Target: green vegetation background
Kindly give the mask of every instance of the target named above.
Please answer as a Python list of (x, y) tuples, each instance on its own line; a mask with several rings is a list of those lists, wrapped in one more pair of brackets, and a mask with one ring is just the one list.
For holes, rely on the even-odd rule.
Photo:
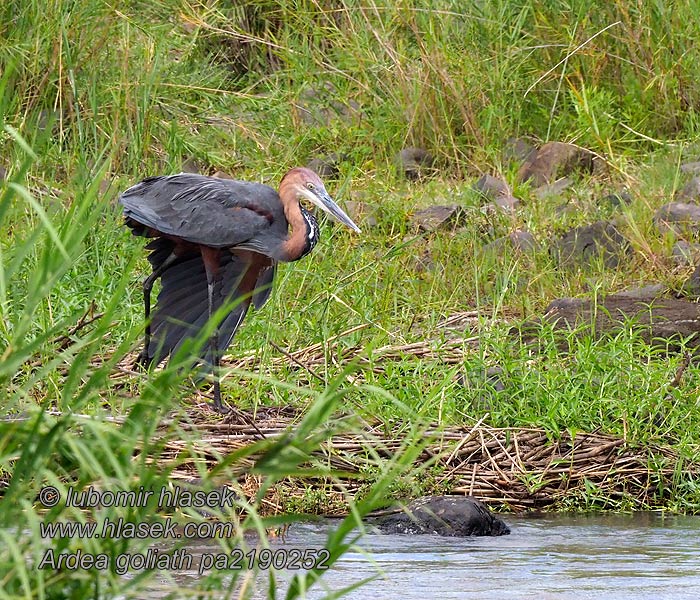
[[(282, 268), (273, 298), (263, 311), (250, 313), (232, 348), (233, 356), (257, 350), (261, 362), (255, 373), (229, 376), (223, 384), (227, 399), (240, 407), (321, 405), (312, 420), (319, 426), (336, 410), (379, 420), (410, 439), (416, 423), (471, 424), (483, 417), (493, 426), (543, 426), (550, 430), (595, 431), (624, 435), (632, 443), (672, 445), (680, 454), (679, 469), (697, 460), (700, 446), (699, 374), (691, 364), (678, 387), (669, 386), (683, 357), (650, 348), (631, 330), (598, 342), (584, 336), (572, 340), (572, 352), (562, 355), (545, 329), (539, 353), (514, 343), (509, 327), (564, 295), (604, 294), (656, 280), (677, 288), (693, 267), (679, 267), (670, 259), (671, 238), (658, 236), (650, 217), (683, 184), (679, 163), (698, 157), (700, 91), (699, 6), (697, 2), (512, 1), (472, 2), (427, 0), (423, 2), (324, 0), (226, 2), (55, 0), (8, 0), (0, 5), (0, 166), (7, 172), (0, 186), (0, 390), (3, 412), (32, 418), (0, 427), (0, 467), (16, 509), (5, 514), (29, 527), (17, 510), (27, 508), (40, 484), (66, 477), (83, 482), (129, 482), (168, 475), (130, 457), (135, 445), (156, 454), (163, 448), (153, 439), (158, 417), (187, 403), (193, 384), (174, 368), (149, 378), (112, 379), (118, 364), (136, 345), (142, 328), (141, 281), (148, 269), (142, 242), (123, 228), (117, 194), (146, 175), (179, 172), (186, 161), (195, 161), (206, 174), (218, 171), (275, 185), (286, 169), (330, 152), (342, 155), (339, 177), (327, 185), (338, 201), (360, 200), (377, 207), (377, 225), (356, 236), (326, 221), (321, 243), (309, 258)], [(528, 134), (543, 140), (572, 141), (606, 157), (609, 175), (580, 180), (568, 194), (573, 211), (555, 211), (562, 198), (536, 198), (501, 156), (507, 137)], [(584, 272), (558, 271), (548, 254), (546, 241), (574, 226), (612, 215), (596, 198), (629, 187), (633, 201), (617, 218), (637, 256), (614, 271), (598, 266)], [(466, 349), (463, 364), (447, 366), (437, 358), (409, 356), (375, 366), (372, 349), (429, 340), (438, 353), (446, 334), (439, 321), (457, 311), (479, 311), (465, 335), (479, 338), (478, 349)], [(320, 369), (330, 388), (300, 372), (271, 364), (280, 355), (268, 342), (293, 350), (321, 342), (358, 324), (366, 327), (342, 338)], [(471, 181), (482, 172), (502, 173), (525, 203), (515, 216), (485, 215)], [(419, 207), (455, 203), (468, 208), (469, 223), (457, 233), (417, 234), (407, 217)], [(392, 158), (405, 146), (424, 147), (438, 158), (439, 174), (426, 182), (406, 182)], [(483, 245), (516, 229), (529, 229), (543, 244), (535, 256), (483, 252)], [(127, 428), (83, 423), (48, 411), (127, 416)], [(697, 484), (686, 482), (674, 492), (673, 508), (695, 512), (699, 505)], [(347, 386), (340, 353), (365, 348), (369, 362), (353, 367), (358, 386)], [(16, 568), (8, 578), (31, 595), (42, 576), (30, 572), (20, 586)], [(505, 390), (495, 391), (484, 372), (500, 365)], [(72, 332), (84, 314), (105, 314), (92, 325)], [(296, 467), (283, 461), (285, 469), (271, 470), (271, 481)], [(433, 268), (416, 266), (427, 251)], [(174, 424), (171, 436), (188, 436)]]

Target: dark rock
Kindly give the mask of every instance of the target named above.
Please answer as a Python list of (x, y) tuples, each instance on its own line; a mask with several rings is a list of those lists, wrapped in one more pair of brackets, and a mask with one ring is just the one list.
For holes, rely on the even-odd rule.
[(518, 174), (519, 181), (532, 181), (533, 185), (539, 186), (554, 182), (558, 178), (576, 171), (592, 173), (594, 166), (594, 155), (590, 151), (571, 144), (560, 142), (548, 142), (538, 149), (537, 154), (533, 156), (523, 164)]
[(234, 180), (235, 178), (224, 171), (218, 170), (213, 174), (213, 177), (219, 178), (221, 179)]
[(623, 192), (617, 193), (611, 193), (604, 196), (601, 200), (601, 204), (606, 204), (612, 207), (616, 208), (620, 207), (624, 205), (629, 205), (632, 200), (631, 194), (626, 190), (621, 191)]
[(672, 251), (672, 256), (677, 264), (685, 266), (692, 266), (696, 264), (696, 259), (700, 254), (700, 244), (692, 244), (684, 240), (679, 240), (674, 245)]
[(524, 253), (535, 253), (539, 248), (537, 241), (530, 232), (517, 230), (506, 236), (501, 237), (484, 246), (484, 249), (491, 250), (501, 250), (506, 246), (510, 246), (515, 250)]
[(506, 389), (505, 383), (503, 381), (502, 376), (504, 372), (500, 366), (494, 366), (487, 368), (485, 373), (486, 383), (492, 386), (495, 391), (500, 392)]
[(435, 158), (427, 151), (421, 148), (408, 147), (401, 150), (395, 158), (396, 163), (401, 172), (410, 180), (418, 180), (431, 175), (435, 174)]
[(689, 181), (677, 194), (676, 197), (680, 200), (688, 202), (695, 202), (700, 200), (700, 176), (696, 176)]
[(412, 215), (411, 220), (417, 226), (424, 231), (430, 232), (440, 229), (456, 228), (464, 223), (466, 218), (466, 214), (463, 208), (458, 205), (449, 205), (445, 206), (434, 206), (424, 209), (418, 211)]
[(510, 196), (497, 196), (494, 201), (495, 206), (504, 211), (509, 212), (513, 212), (521, 206), (521, 202), (518, 198), (508, 195)]
[(568, 330), (577, 328), (583, 325), (591, 325), (594, 336), (599, 337), (604, 334), (631, 327), (648, 343), (677, 349), (680, 345), (681, 340), (687, 340), (692, 347), (700, 347), (700, 304), (681, 299), (661, 297), (652, 290), (646, 294), (633, 297), (622, 294), (610, 295), (595, 302), (590, 299), (566, 298), (555, 300), (546, 309), (544, 320), (554, 324), (555, 328)]
[(629, 242), (617, 229), (612, 222), (600, 221), (591, 225), (575, 228), (566, 233), (562, 238), (554, 243), (551, 250), (553, 256), (557, 259), (560, 266), (584, 266), (589, 265), (600, 257), (606, 267), (613, 268), (618, 266), (622, 257), (633, 254), (633, 250)]
[(474, 184), (474, 189), (490, 199), (493, 199), (500, 196), (508, 196), (512, 195), (510, 186), (502, 179), (484, 173)]
[(694, 174), (700, 174), (700, 160), (695, 162), (690, 162), (682, 164), (680, 167), (681, 172), (685, 173)]
[(534, 159), (537, 152), (537, 148), (535, 145), (535, 140), (521, 137), (511, 137), (506, 140), (503, 151), (504, 162), (508, 163), (517, 162), (523, 162)]
[(297, 101), (294, 105), (295, 113), (302, 122), (311, 125), (330, 125), (335, 119), (350, 122), (358, 118), (361, 113), (359, 104), (352, 100), (346, 102), (338, 100), (339, 93), (336, 87), (330, 82), (325, 82), (321, 88), (307, 88), (302, 91)]
[(700, 228), (700, 204), (672, 202), (663, 206), (657, 210), (654, 216), (654, 221), (659, 231), (662, 235), (666, 233), (671, 232), (677, 235), (681, 235), (685, 232), (697, 233)]
[(509, 240), (515, 249), (524, 253), (531, 253), (535, 252), (540, 248), (534, 236), (530, 232), (517, 230), (507, 236)]
[(493, 202), (483, 205), (480, 210), (483, 214), (491, 216), (501, 213), (514, 213), (520, 205), (520, 200), (511, 196), (509, 197), (499, 197)]
[(635, 288), (618, 292), (615, 296), (622, 298), (629, 298), (644, 301), (660, 297), (668, 292), (668, 287), (663, 284), (650, 284), (639, 288)]
[(429, 496), (412, 501), (394, 513), (367, 519), (383, 533), (394, 534), (429, 534), (453, 537), (482, 536), (497, 536), (510, 534), (510, 529), (502, 520), (491, 513), (484, 504), (473, 498), (461, 496)]
[(413, 256), (413, 268), (415, 272), (420, 273), (431, 271), (435, 268), (435, 262), (430, 248), (424, 248), (420, 253)]
[(4, 166), (0, 165), (0, 181), (2, 181), (6, 178), (7, 174), (7, 170)]
[(683, 285), (682, 292), (686, 297), (696, 299), (700, 298), (700, 265), (698, 265), (694, 271), (686, 281)]
[(198, 161), (193, 157), (187, 157), (183, 162), (181, 166), (181, 172), (186, 173), (201, 174), (200, 165)]
[(363, 228), (368, 228), (375, 227), (378, 223), (377, 216), (377, 208), (361, 201), (345, 201), (346, 214), (355, 222), (363, 226)]
[(499, 178), (484, 173), (474, 184), (474, 189), (484, 196), (493, 200), (493, 204), (504, 211), (511, 212), (517, 209), (521, 204), (520, 200), (512, 195), (511, 189), (506, 182)]
[(534, 193), (536, 197), (541, 199), (550, 196), (558, 195), (573, 184), (573, 179), (569, 177), (564, 177), (557, 180), (552, 183), (543, 185), (535, 189)]
[(334, 153), (329, 155), (311, 159), (306, 166), (317, 174), (323, 179), (332, 179), (336, 178), (340, 175), (339, 164), (344, 159), (339, 155)]

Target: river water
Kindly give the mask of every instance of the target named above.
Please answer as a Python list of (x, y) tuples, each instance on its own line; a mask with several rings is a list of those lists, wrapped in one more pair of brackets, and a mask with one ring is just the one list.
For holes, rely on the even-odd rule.
[[(406, 536), (367, 534), (308, 591), (305, 597), (316, 599), (374, 575), (376, 579), (342, 597), (352, 599), (420, 600), (439, 599), (501, 600), (592, 599), (671, 600), (700, 598), (700, 517), (660, 515), (653, 512), (631, 515), (551, 515), (539, 517), (504, 516), (512, 532), (502, 537), (447, 538), (436, 536)], [(271, 548), (323, 548), (329, 526), (301, 524), (291, 527), (284, 540), (272, 540)], [(267, 598), (268, 577), (258, 577), (253, 583), (253, 598)], [(196, 573), (179, 572), (174, 574), (181, 592), (196, 580)], [(222, 552), (211, 540), (188, 547), (193, 552)], [(278, 575), (278, 597), (282, 597), (293, 572), (281, 570)]]

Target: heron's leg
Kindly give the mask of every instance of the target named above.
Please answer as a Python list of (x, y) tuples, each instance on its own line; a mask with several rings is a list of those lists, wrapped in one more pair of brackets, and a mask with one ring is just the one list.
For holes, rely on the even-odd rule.
[[(219, 412), (223, 414), (229, 412), (229, 409), (222, 406), (221, 398), (219, 368), (220, 364), (219, 355), (219, 329), (218, 325), (213, 331), (209, 340), (210, 349), (211, 353), (215, 379), (213, 383), (213, 400), (214, 408)], [(208, 315), (210, 321), (216, 310), (214, 303), (214, 294), (215, 282), (212, 281), (208, 283)]]
[(137, 358), (137, 363), (146, 366), (150, 363), (149, 350), (151, 335), (151, 327), (150, 318), (151, 300), (150, 298), (153, 285), (160, 276), (177, 261), (179, 257), (175, 253), (171, 253), (143, 282), (143, 293), (145, 321), (144, 342), (144, 346), (142, 351)]
[[(203, 247), (201, 250), (207, 276), (208, 288), (208, 317), (210, 322), (219, 306), (215, 306), (214, 297), (215, 288), (219, 267), (219, 250)], [(220, 364), (219, 349), (219, 330), (218, 326), (213, 331), (209, 340), (209, 344), (212, 360), (212, 366), (214, 371), (213, 394), (213, 404), (216, 411), (222, 414), (230, 412), (228, 408), (223, 406), (221, 399), (220, 381), (219, 368)]]

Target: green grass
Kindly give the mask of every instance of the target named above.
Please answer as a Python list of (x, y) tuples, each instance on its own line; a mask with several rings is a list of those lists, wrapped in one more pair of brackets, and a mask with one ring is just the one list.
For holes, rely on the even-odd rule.
[[(23, 562), (50, 542), (37, 539), (39, 518), (86, 518), (60, 506), (44, 516), (33, 500), (45, 484), (130, 488), (140, 481), (161, 486), (176, 464), (149, 464), (142, 457), (159, 457), (166, 441), (193, 435), (176, 425), (154, 438), (160, 417), (187, 406), (193, 383), (175, 368), (128, 380), (112, 378), (121, 360), (138, 346), (142, 330), (141, 282), (148, 269), (142, 242), (124, 227), (116, 196), (146, 175), (177, 172), (192, 157), (210, 174), (219, 169), (241, 178), (276, 184), (288, 168), (330, 151), (345, 155), (338, 179), (326, 184), (339, 201), (358, 199), (375, 206), (378, 224), (358, 236), (330, 222), (322, 222), (322, 241), (309, 258), (281, 267), (273, 298), (263, 310), (250, 312), (231, 349), (233, 357), (255, 350), (261, 363), (252, 373), (231, 372), (222, 385), (227, 400), (243, 408), (294, 405), (309, 416), (294, 439), (307, 454), (323, 439), (317, 433), (328, 423), (344, 427), (340, 412), (376, 420), (389, 431), (401, 423), (408, 443), (396, 462), (371, 468), (356, 511), (360, 514), (387, 496), (428, 492), (430, 478), (407, 475), (421, 424), (437, 420), (443, 425), (543, 426), (550, 431), (599, 431), (623, 436), (635, 445), (672, 445), (683, 464), (697, 463), (700, 450), (697, 364), (690, 364), (677, 388), (670, 387), (682, 357), (647, 346), (632, 329), (594, 341), (590, 335), (569, 336), (569, 351), (563, 354), (552, 331), (542, 330), (538, 349), (518, 343), (509, 330), (523, 319), (540, 313), (554, 297), (605, 294), (657, 280), (678, 290), (693, 267), (679, 267), (669, 258), (673, 239), (656, 234), (651, 217), (686, 182), (679, 163), (697, 158), (700, 53), (695, 42), (698, 9), (694, 2), (677, 2), (671, 12), (660, 3), (490, 2), (355, 3), (350, 0), (297, 1), (109, 3), (90, 0), (51, 3), (16, 0), (0, 6), (0, 165), (9, 171), (0, 186), (0, 395), (4, 413), (23, 415), (27, 420), (0, 424), (0, 477), (9, 484), (0, 502), (4, 549), (0, 554), (0, 598), (116, 596), (124, 581), (112, 573), (76, 577), (33, 570)], [(578, 143), (606, 156), (609, 174), (578, 179), (564, 195), (538, 199), (501, 157), (506, 138), (523, 134)], [(549, 255), (546, 242), (572, 227), (614, 217), (634, 245), (635, 258), (617, 269), (559, 270)], [(524, 203), (515, 215), (485, 215), (471, 181), (480, 172), (502, 172)], [(418, 233), (408, 219), (417, 209), (434, 204), (462, 204), (469, 218), (456, 232)], [(315, 368), (328, 385), (297, 368), (272, 365), (280, 355), (269, 342), (291, 351), (327, 340), (357, 325), (365, 327), (339, 339)], [(439, 158), (439, 176), (417, 184), (403, 181), (392, 160), (408, 144), (424, 147)], [(438, 356), (448, 335), (440, 321), (458, 311), (479, 311), (462, 336), (479, 340), (466, 346), (461, 364), (446, 364)], [(484, 250), (484, 245), (516, 229), (529, 229), (542, 245), (534, 255)], [(297, 469), (294, 455), (273, 444), (260, 467), (267, 489)], [(379, 362), (376, 349), (431, 340), (438, 357), (403, 356)], [(668, 507), (699, 512), (697, 484), (678, 476)], [(603, 194), (629, 187), (633, 202), (617, 212), (596, 202)], [(306, 102), (314, 112), (346, 113), (306, 124), (298, 107)], [(505, 390), (497, 391), (482, 373), (499, 365)], [(596, 490), (569, 501), (572, 509), (595, 506)], [(256, 501), (242, 508), (248, 525), (260, 528)], [(331, 543), (339, 555), (353, 521), (346, 522)], [(343, 355), (357, 351), (367, 360), (352, 367), (352, 385)], [(234, 480), (237, 455), (222, 464), (220, 476)], [(236, 586), (214, 573), (201, 586)], [(429, 252), (433, 267), (417, 269), (417, 257)], [(101, 314), (100, 319), (69, 334), (82, 318)], [(56, 548), (76, 548), (78, 541), (54, 541)], [(139, 597), (142, 576), (125, 593)], [(112, 556), (128, 548), (100, 543)], [(87, 517), (100, 520), (117, 513), (97, 511)], [(127, 416), (120, 427), (104, 416)], [(303, 507), (316, 502), (312, 489)], [(566, 199), (572, 211), (557, 211)]]

